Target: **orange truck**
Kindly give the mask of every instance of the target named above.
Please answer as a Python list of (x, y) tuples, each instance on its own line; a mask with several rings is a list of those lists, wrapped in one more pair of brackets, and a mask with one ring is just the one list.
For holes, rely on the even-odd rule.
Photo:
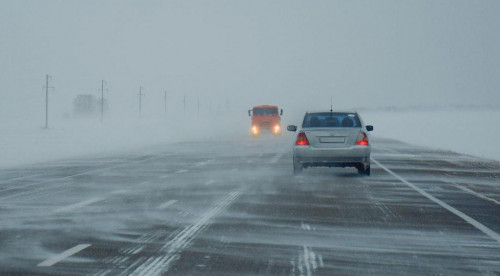
[(251, 118), (251, 127), (250, 131), (253, 136), (256, 136), (263, 132), (269, 132), (277, 135), (281, 133), (281, 122), (280, 124), (281, 117), (279, 116), (283, 115), (283, 109), (279, 110), (277, 106), (271, 105), (260, 105), (258, 106), (254, 106), (252, 109), (248, 110), (248, 114)]

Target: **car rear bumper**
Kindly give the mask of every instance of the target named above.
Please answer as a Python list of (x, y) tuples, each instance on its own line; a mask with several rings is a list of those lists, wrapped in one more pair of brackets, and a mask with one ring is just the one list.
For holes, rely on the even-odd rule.
[(318, 149), (309, 147), (294, 147), (294, 163), (297, 165), (301, 165), (305, 167), (321, 166), (328, 167), (355, 167), (361, 164), (367, 165), (370, 161), (371, 147), (354, 146), (350, 148), (332, 149), (323, 149), (325, 148)]

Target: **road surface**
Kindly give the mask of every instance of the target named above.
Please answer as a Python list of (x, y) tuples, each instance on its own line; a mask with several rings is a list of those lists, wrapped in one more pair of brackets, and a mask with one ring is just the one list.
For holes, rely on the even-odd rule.
[(291, 144), (288, 139), (247, 139), (240, 141), (220, 141), (212, 140), (172, 144), (109, 156), (88, 157), (0, 170), (0, 275), (378, 275), (500, 275), (500, 163), (450, 152), (414, 146), (393, 140), (375, 139), (373, 144), (371, 177), (359, 176), (355, 169), (306, 169), (301, 176), (292, 176)]

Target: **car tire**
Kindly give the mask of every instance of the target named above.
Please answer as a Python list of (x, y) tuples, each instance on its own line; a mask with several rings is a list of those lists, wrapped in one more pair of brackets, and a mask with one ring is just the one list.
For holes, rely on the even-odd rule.
[(298, 164), (295, 164), (294, 162), (293, 167), (293, 174), (295, 175), (299, 175), (303, 172), (303, 168), (302, 165)]
[(361, 164), (356, 168), (358, 169), (358, 173), (361, 175), (363, 175), (370, 176), (371, 172), (371, 167), (369, 163), (365, 168), (365, 165)]

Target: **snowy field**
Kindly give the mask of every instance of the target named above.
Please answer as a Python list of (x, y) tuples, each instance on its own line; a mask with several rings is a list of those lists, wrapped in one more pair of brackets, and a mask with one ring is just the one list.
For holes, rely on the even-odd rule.
[(496, 142), (500, 140), (500, 129), (499, 125), (500, 109), (469, 109), (465, 110), (451, 109), (445, 109), (440, 111), (434, 110), (418, 111), (368, 112), (361, 113), (364, 119), (366, 124), (372, 124), (376, 127), (373, 135), (384, 137), (397, 139), (408, 143), (435, 148), (448, 150), (489, 159), (500, 160), (500, 148)]
[[(79, 156), (116, 153), (126, 150), (142, 150), (156, 144), (173, 143), (183, 141), (196, 141), (219, 138), (228, 139), (241, 139), (248, 135), (249, 117), (242, 116), (223, 121), (219, 119), (201, 118), (190, 120), (126, 120), (120, 119), (108, 120), (103, 125), (95, 119), (89, 120), (57, 119), (48, 130), (42, 128), (44, 120), (32, 121), (14, 120), (8, 123), (4, 122), (0, 125), (0, 167), (7, 167), (37, 163)], [(500, 129), (497, 122), (500, 117), (500, 109), (478, 110), (466, 110), (448, 109), (440, 111), (431, 110), (421, 111), (366, 111), (361, 113), (365, 123), (375, 125), (374, 136), (392, 138), (414, 144), (453, 151), (490, 159), (500, 160), (500, 149), (495, 142), (500, 140)], [(291, 124), (297, 122), (289, 122), (285, 113), (282, 124)], [(292, 138), (293, 133), (285, 133), (285, 137)]]

